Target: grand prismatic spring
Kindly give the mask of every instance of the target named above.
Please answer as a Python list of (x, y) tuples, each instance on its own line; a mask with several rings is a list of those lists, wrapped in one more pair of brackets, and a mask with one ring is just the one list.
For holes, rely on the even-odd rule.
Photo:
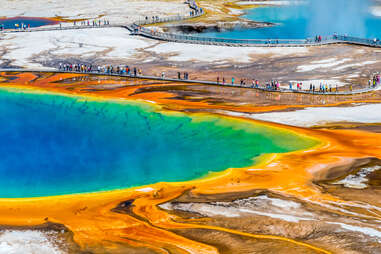
[[(378, 44), (381, 3), (377, 1), (223, 1), (123, 1), (106, 3), (99, 1), (23, 1), (5, 0), (1, 4), (0, 41), (0, 254), (75, 254), (152, 254), (215, 254), (298, 253), (381, 254), (381, 91), (380, 68), (381, 51)], [(239, 43), (232, 45), (213, 45), (212, 40), (191, 44), (181, 41), (170, 42), (130, 34), (133, 22), (145, 21), (152, 32), (199, 33), (192, 36), (240, 39), (299, 39), (345, 33), (366, 42), (360, 45), (346, 44), (288, 47), (281, 45), (244, 47)]]
[(119, 189), (165, 181), (185, 181), (207, 176), (210, 171), (218, 172), (231, 167), (246, 167), (252, 165), (257, 156), (270, 153), (283, 153), (307, 148), (316, 145), (316, 141), (299, 137), (294, 133), (254, 124), (248, 125), (240, 124), (235, 121), (212, 115), (190, 116), (179, 114), (169, 115), (158, 113), (149, 105), (118, 102), (114, 101), (90, 101), (80, 97), (66, 97), (61, 95), (34, 93), (11, 89), (1, 91), (2, 148), (5, 155), (1, 162), (1, 171), (4, 176), (1, 180), (2, 189), (0, 195), (5, 198), (31, 197), (48, 196)]

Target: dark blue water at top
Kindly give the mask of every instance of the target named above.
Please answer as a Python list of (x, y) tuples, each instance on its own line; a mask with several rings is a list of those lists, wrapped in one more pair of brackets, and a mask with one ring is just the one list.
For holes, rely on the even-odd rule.
[(16, 17), (12, 18), (0, 19), (0, 27), (4, 26), (4, 29), (16, 29), (21, 27), (21, 24), (24, 24), (27, 28), (29, 24), (30, 26), (31, 27), (38, 27), (46, 25), (51, 25), (56, 23), (55, 21), (43, 18), (22, 17), (21, 17)]
[(286, 6), (275, 6), (261, 7), (248, 10), (244, 18), (256, 21), (277, 23), (277, 26), (264, 28), (252, 29), (236, 29), (232, 31), (226, 31), (218, 33), (207, 33), (201, 35), (225, 38), (248, 39), (301, 39), (310, 38), (318, 35), (327, 36), (335, 33), (352, 36), (371, 39), (376, 38), (381, 38), (381, 18), (373, 15), (370, 13), (371, 4), (366, 0), (311, 0), (310, 2)]

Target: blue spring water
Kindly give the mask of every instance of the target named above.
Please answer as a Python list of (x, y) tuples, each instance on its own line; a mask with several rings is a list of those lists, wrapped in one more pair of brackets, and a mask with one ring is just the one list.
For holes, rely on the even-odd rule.
[[(56, 23), (55, 21), (44, 18), (21, 17), (20, 17), (13, 17), (15, 18), (10, 18), (0, 19), (0, 27), (4, 26), (4, 29), (17, 29), (21, 27), (21, 24), (24, 24), (27, 28), (29, 24), (30, 26), (31, 27), (38, 27), (46, 25), (51, 25)], [(15, 25), (17, 24), (18, 26)]]
[(371, 2), (368, 0), (312, 0), (303, 4), (295, 4), (284, 6), (275, 6), (261, 7), (248, 10), (243, 17), (251, 20), (265, 22), (270, 22), (278, 24), (277, 26), (264, 28), (252, 29), (240, 29), (238, 26), (235, 30), (202, 34), (201, 36), (208, 36), (224, 38), (247, 39), (301, 39), (310, 38), (318, 35), (325, 36), (332, 35), (335, 33), (352, 36), (371, 39), (376, 38), (381, 38), (381, 18), (371, 14)]
[(53, 94), (42, 94), (0, 89), (0, 198), (31, 197), (102, 191), (138, 186), (159, 182), (185, 181), (205, 176), (211, 171), (221, 171), (231, 167), (244, 167), (252, 165), (256, 157), (265, 153), (281, 153), (305, 148), (316, 144), (316, 141), (299, 137), (293, 133), (246, 122), (233, 120), (213, 115), (199, 116), (190, 116), (182, 113), (168, 114), (157, 112), (149, 104), (106, 101), (90, 101), (80, 97), (72, 97)]

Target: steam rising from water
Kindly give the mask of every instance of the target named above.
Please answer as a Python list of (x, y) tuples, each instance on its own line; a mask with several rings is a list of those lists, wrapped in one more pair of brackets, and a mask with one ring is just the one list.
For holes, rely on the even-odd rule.
[(271, 22), (279, 25), (276, 26), (258, 29), (237, 29), (220, 33), (206, 33), (205, 36), (214, 36), (223, 38), (260, 39), (268, 39), (272, 38), (285, 39), (297, 39), (312, 38), (317, 35), (329, 36), (335, 33), (342, 35), (346, 34), (352, 36), (372, 39), (375, 38), (381, 38), (381, 8), (380, 9), (380, 14), (371, 15), (377, 13), (373, 5), (376, 3), (372, 0), (308, 0), (304, 1), (298, 0), (291, 0), (289, 5), (260, 7), (248, 10), (246, 18), (256, 21), (265, 22)]
[(332, 34), (335, 32), (351, 34), (354, 30), (358, 36), (366, 37), (367, 33), (367, 20), (369, 19), (370, 13), (369, 13), (371, 6), (370, 0), (311, 0), (307, 2), (308, 8), (308, 15), (313, 16), (308, 20), (307, 31), (318, 31), (324, 34)]

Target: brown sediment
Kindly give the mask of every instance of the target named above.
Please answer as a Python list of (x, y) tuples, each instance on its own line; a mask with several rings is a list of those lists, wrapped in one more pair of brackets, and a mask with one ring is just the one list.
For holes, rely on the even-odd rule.
[[(276, 242), (273, 246), (293, 246), (303, 253), (307, 250), (313, 253), (330, 253), (330, 250), (301, 241), (277, 235), (258, 234), (212, 225), (206, 225), (193, 220), (185, 220), (158, 207), (158, 205), (172, 200), (186, 193), (191, 196), (204, 197), (211, 195), (229, 196), (235, 193), (256, 193), (256, 190), (266, 190), (279, 195), (311, 202), (326, 204), (334, 203), (348, 205), (352, 203), (325, 192), (313, 182), (331, 179), (332, 175), (343, 175), (350, 171), (353, 165), (375, 158), (381, 159), (381, 134), (352, 130), (313, 130), (237, 118), (238, 121), (253, 122), (293, 132), (303, 136), (310, 137), (320, 140), (320, 145), (303, 151), (298, 151), (282, 154), (271, 154), (262, 157), (261, 163), (247, 168), (228, 169), (209, 178), (179, 183), (159, 183), (150, 185), (148, 189), (135, 188), (105, 192), (48, 197), (13, 199), (0, 199), (0, 225), (33, 226), (48, 222), (63, 225), (73, 233), (73, 240), (80, 246), (82, 251), (103, 252), (118, 249), (137, 247), (143, 251), (151, 250), (157, 253), (218, 253), (219, 249), (211, 242), (193, 237), (190, 230), (210, 232), (206, 234), (243, 239), (256, 242), (261, 245), (267, 242)], [(213, 104), (202, 101), (190, 101), (186, 99), (173, 99), (175, 92), (170, 87), (178, 87), (180, 83), (166, 84), (166, 91), (138, 93), (139, 89), (153, 88), (163, 86), (159, 84), (143, 85), (144, 80), (127, 80), (123, 79), (99, 80), (76, 74), (63, 74), (3, 73), (7, 81), (0, 84), (1, 87), (9, 88), (34, 89), (41, 91), (61, 93), (110, 99), (149, 100), (173, 110), (200, 109), (232, 109), (247, 112), (256, 112), (256, 106), (236, 106)], [(105, 87), (117, 83), (120, 87), (98, 91), (88, 89), (100, 85)], [(381, 217), (363, 209), (358, 209), (359, 214), (364, 217)], [(70, 84), (62, 80), (77, 79)], [(278, 106), (269, 105), (272, 111)]]
[(359, 164), (353, 164), (350, 170), (342, 174), (328, 178), (323, 181), (316, 181), (316, 184), (322, 187), (324, 191), (347, 200), (355, 200), (370, 204), (377, 206), (381, 206), (381, 201), (378, 196), (381, 195), (381, 170), (376, 170), (365, 177), (368, 179), (367, 183), (367, 187), (362, 189), (357, 189), (351, 188), (349, 192), (347, 188), (342, 188), (341, 184), (336, 184), (337, 181), (342, 179), (349, 175), (354, 175), (364, 168), (373, 167), (381, 167), (381, 160), (377, 159), (367, 159), (369, 160), (364, 160)]
[(381, 124), (379, 123), (365, 123), (349, 122), (351, 123), (345, 122), (334, 122), (336, 123), (331, 123), (323, 125), (318, 125), (311, 127), (314, 129), (319, 129), (323, 128), (332, 129), (347, 129), (362, 130), (374, 132), (381, 133)]

